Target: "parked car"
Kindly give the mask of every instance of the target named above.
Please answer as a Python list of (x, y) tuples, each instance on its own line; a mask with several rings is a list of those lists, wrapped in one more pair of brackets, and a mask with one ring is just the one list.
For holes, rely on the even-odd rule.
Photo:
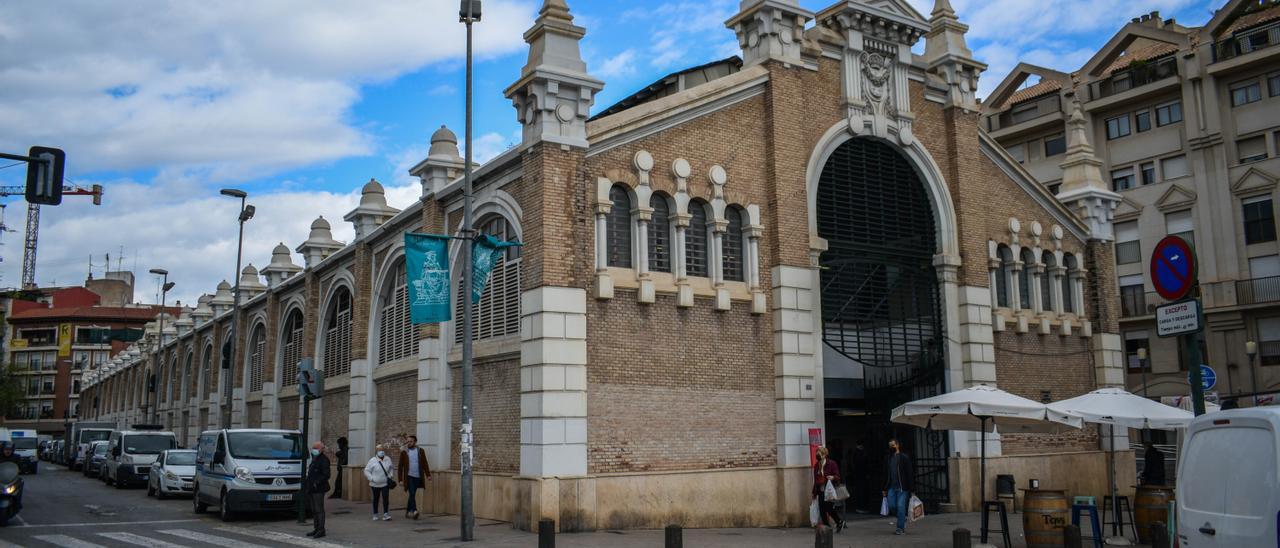
[(162, 499), (174, 495), (191, 495), (195, 470), (196, 450), (175, 449), (162, 452), (150, 470), (147, 495)]
[(65, 444), (64, 440), (56, 440), (53, 445), (53, 453), (51, 457), (53, 464), (64, 464), (64, 450)]
[(1201, 548), (1274, 546), (1280, 533), (1280, 475), (1280, 407), (1255, 407), (1208, 413), (1193, 420), (1187, 430), (1185, 443), (1178, 465), (1177, 485), (1178, 543), (1183, 548)]
[(82, 468), (82, 473), (87, 477), (100, 477), (101, 466), (105, 462), (109, 445), (109, 441), (95, 441), (90, 444), (89, 456), (86, 460)]
[(173, 432), (161, 431), (159, 426), (134, 425), (134, 430), (115, 431), (111, 434), (106, 459), (98, 472), (106, 477), (106, 482), (122, 489), (132, 484), (145, 484), (148, 480), (151, 466), (163, 451), (177, 448), (176, 436)]
[(196, 513), (203, 513), (211, 504), (220, 507), (220, 516), (225, 522), (233, 519), (235, 513), (245, 511), (277, 511), (295, 508), (296, 498), (300, 495), (303, 449), (301, 433), (295, 430), (242, 429), (223, 429), (203, 432), (198, 441), (193, 506)]

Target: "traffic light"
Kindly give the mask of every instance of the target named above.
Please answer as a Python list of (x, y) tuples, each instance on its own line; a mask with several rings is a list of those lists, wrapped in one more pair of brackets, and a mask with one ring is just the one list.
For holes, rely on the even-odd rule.
[(29, 149), (28, 156), (42, 161), (29, 161), (26, 184), (25, 197), (28, 203), (44, 205), (60, 205), (62, 198), (65, 159), (65, 153), (60, 149), (48, 147), (34, 146)]
[(300, 397), (308, 399), (314, 399), (322, 397), (323, 393), (323, 373), (314, 367), (314, 360), (311, 358), (303, 358), (298, 365), (298, 386)]

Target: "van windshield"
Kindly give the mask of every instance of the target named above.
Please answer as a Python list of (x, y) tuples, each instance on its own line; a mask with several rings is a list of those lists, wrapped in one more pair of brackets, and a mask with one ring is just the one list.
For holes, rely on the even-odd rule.
[(36, 449), (39, 441), (35, 438), (14, 438), (13, 441), (15, 450), (29, 450)]
[(95, 441), (106, 441), (110, 438), (111, 432), (110, 430), (89, 430), (80, 432), (80, 443), (89, 443)]
[(276, 460), (289, 459), (302, 459), (302, 445), (299, 433), (262, 432), (229, 432), (228, 436), (230, 454), (235, 458), (250, 459)]
[(125, 448), (125, 452), (131, 454), (158, 454), (164, 450), (176, 448), (176, 440), (172, 435), (154, 434), (135, 434), (124, 437), (123, 444)]

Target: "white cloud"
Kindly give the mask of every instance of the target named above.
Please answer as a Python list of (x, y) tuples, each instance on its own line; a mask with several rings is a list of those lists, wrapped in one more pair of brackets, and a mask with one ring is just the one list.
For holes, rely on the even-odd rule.
[(635, 62), (636, 53), (634, 49), (627, 49), (603, 61), (598, 68), (594, 68), (592, 72), (599, 77), (604, 79), (621, 78), (626, 78), (632, 76), (636, 73), (637, 69)]
[[(0, 27), (0, 149), (20, 150), (33, 143), (56, 144), (75, 157), (75, 172), (163, 167), (198, 168), (217, 178), (234, 178), (373, 153), (374, 139), (350, 119), (350, 109), (360, 98), (360, 85), (388, 80), (434, 63), (448, 62), (462, 55), (464, 27), (456, 22), (455, 0), (403, 0), (311, 2), (305, 0), (198, 2), (151, 0), (115, 4), (80, 0), (61, 3), (58, 10), (33, 10), (23, 3), (0, 4), (0, 21), (21, 19), (23, 24)], [(515, 51), (525, 47), (521, 36), (534, 15), (534, 0), (496, 0), (486, 3), (485, 23), (476, 27), (476, 50), (481, 57)]]

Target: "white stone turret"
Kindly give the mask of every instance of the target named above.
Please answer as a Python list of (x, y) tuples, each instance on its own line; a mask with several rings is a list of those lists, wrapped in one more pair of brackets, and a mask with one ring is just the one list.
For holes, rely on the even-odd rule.
[(385, 196), (385, 191), (382, 185), (373, 178), (362, 187), (360, 204), (353, 210), (344, 216), (344, 220), (352, 223), (355, 230), (357, 240), (361, 239), (372, 232), (400, 211), (388, 205)]
[(193, 309), (183, 308), (177, 320), (174, 321), (173, 324), (178, 336), (184, 335), (192, 330), (195, 324), (193, 317), (194, 311)]
[(520, 79), (504, 92), (511, 99), (523, 128), (522, 148), (544, 141), (582, 148), (587, 148), (586, 123), (596, 93), (604, 88), (604, 83), (588, 74), (586, 65), (581, 56), (579, 42), (585, 35), (586, 29), (575, 25), (565, 0), (545, 0), (534, 25), (523, 35), (529, 46), (529, 57)]
[(310, 268), (316, 265), (330, 255), (342, 249), (346, 244), (333, 238), (330, 223), (321, 216), (312, 222), (309, 238), (295, 250), (304, 257), (305, 267)]
[(414, 167), (410, 169), (410, 175), (419, 178), (422, 186), (422, 194), (423, 198), (437, 193), (452, 181), (461, 175), (465, 166), (464, 159), (459, 152), (457, 136), (443, 124), (431, 137), (431, 147), (427, 158)]
[(798, 0), (741, 0), (739, 13), (724, 23), (737, 34), (745, 67), (771, 59), (796, 64), (800, 64), (804, 30), (807, 22), (814, 18), (814, 13), (799, 6)]
[(1101, 171), (1102, 162), (1095, 156), (1094, 149), (1089, 142), (1086, 124), (1079, 101), (1073, 98), (1072, 109), (1068, 123), (1068, 147), (1066, 157), (1060, 166), (1063, 170), (1063, 178), (1058, 199), (1073, 210), (1089, 227), (1091, 240), (1114, 241), (1113, 224), (1114, 211), (1123, 199), (1119, 194), (1111, 190), (1103, 178)]
[(267, 279), (268, 286), (272, 288), (276, 287), (294, 275), (303, 271), (303, 269), (292, 262), (291, 253), (289, 249), (284, 243), (280, 243), (274, 248), (270, 264), (266, 267), (262, 269), (262, 273)]
[(228, 281), (224, 280), (218, 284), (215, 294), (209, 302), (215, 316), (220, 315), (232, 309), (235, 303), (232, 287)]
[(214, 315), (214, 311), (210, 303), (214, 297), (205, 293), (198, 298), (198, 304), (195, 310), (191, 313), (195, 326), (201, 326), (211, 320)]
[(931, 72), (938, 74), (949, 86), (948, 106), (960, 107), (970, 111), (975, 111), (979, 109), (976, 97), (976, 91), (980, 73), (986, 70), (987, 66), (975, 59), (972, 52), (967, 45), (965, 35), (970, 27), (960, 22), (949, 0), (936, 0), (935, 7), (930, 18), (930, 31), (925, 35), (926, 41), (925, 59)]
[(242, 271), (239, 287), (241, 294), (241, 304), (267, 291), (268, 287), (263, 283), (256, 267), (250, 262)]

